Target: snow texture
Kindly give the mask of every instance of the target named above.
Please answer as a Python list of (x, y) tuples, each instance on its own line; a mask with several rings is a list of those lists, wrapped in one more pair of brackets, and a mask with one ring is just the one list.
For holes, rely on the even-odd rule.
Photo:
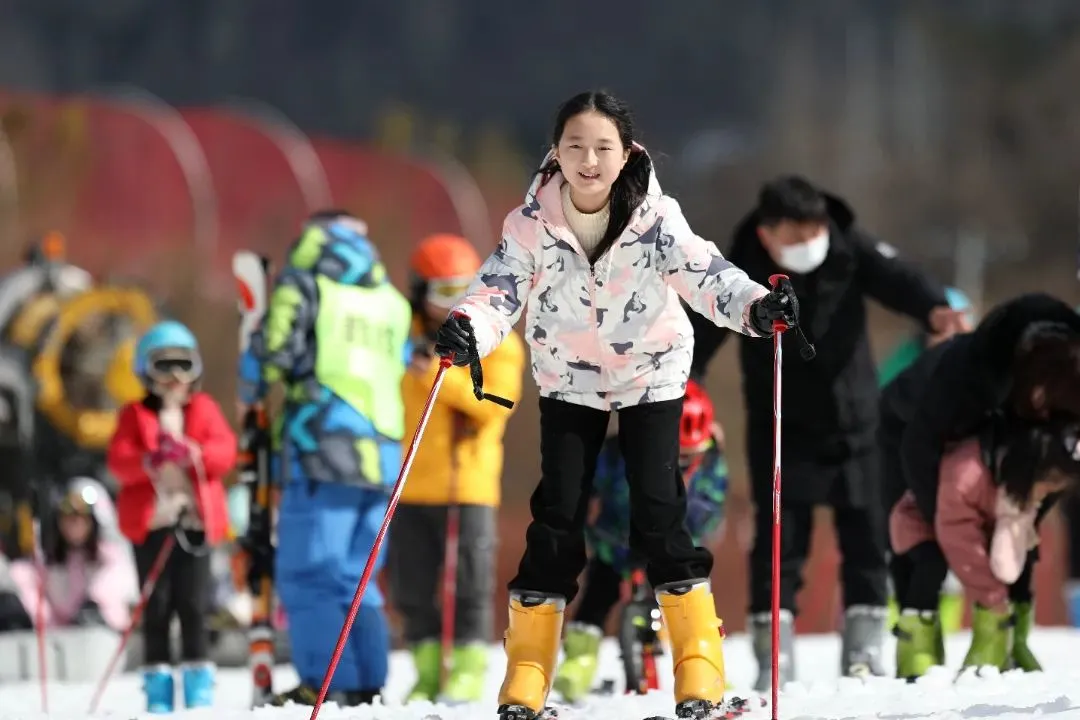
[[(912, 686), (893, 679), (858, 680), (838, 678), (840, 644), (836, 636), (806, 636), (797, 641), (796, 658), (799, 681), (788, 685), (780, 697), (780, 716), (785, 720), (854, 720), (861, 717), (877, 720), (1018, 720), (1038, 716), (1052, 716), (1052, 720), (1080, 720), (1080, 665), (1073, 662), (1080, 651), (1080, 630), (1037, 628), (1030, 643), (1048, 672), (1031, 674), (1013, 673), (956, 677), (956, 667), (966, 651), (970, 636), (962, 632), (949, 639), (948, 650), (952, 670), (938, 669)], [(419, 703), (406, 706), (399, 704), (414, 678), (408, 655), (400, 652), (393, 655), (385, 706), (341, 709), (328, 704), (319, 715), (327, 720), (424, 720), (432, 715), (441, 720), (493, 720), (504, 661), (501, 646), (493, 647), (486, 702), (471, 706), (448, 707)], [(93, 688), (89, 685), (49, 683), (50, 715), (40, 713), (40, 689), (36, 682), (0, 687), (0, 720), (84, 720)], [(230, 670), (220, 673), (216, 708), (176, 712), (174, 717), (184, 720), (307, 720), (311, 708), (295, 707), (249, 710), (250, 688), (247, 670)], [(672, 715), (674, 699), (667, 688), (644, 697), (626, 696), (593, 699), (579, 707), (560, 708), (560, 720), (636, 720), (653, 715)], [(125, 720), (163, 717), (146, 714), (139, 676), (130, 674), (113, 678), (97, 717)], [(746, 696), (756, 673), (748, 637), (732, 636), (726, 642), (726, 658), (732, 694)], [(602, 648), (600, 680), (619, 677), (618, 649), (609, 642)], [(287, 689), (297, 680), (290, 667), (276, 670), (275, 689)], [(756, 709), (744, 716), (748, 720), (768, 720), (770, 709)], [(670, 688), (670, 663), (661, 664), (662, 678)], [(894, 645), (890, 642), (886, 649), (891, 662)]]

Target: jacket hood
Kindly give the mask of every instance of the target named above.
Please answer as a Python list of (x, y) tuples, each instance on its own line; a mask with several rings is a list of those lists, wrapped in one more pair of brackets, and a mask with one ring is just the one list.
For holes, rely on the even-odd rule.
[(92, 515), (98, 524), (101, 538), (106, 539), (115, 539), (119, 537), (118, 521), (116, 508), (104, 485), (94, 478), (86, 477), (77, 477), (70, 480), (65, 489), (65, 497), (74, 495), (80, 498), (90, 507)]
[(322, 220), (306, 224), (300, 237), (291, 250), (289, 257), (289, 265), (298, 269), (325, 276), (338, 283), (363, 287), (375, 287), (388, 282), (388, 276), (377, 249), (368, 236), (368, 225), (358, 218), (343, 216), (328, 220)]
[[(538, 171), (534, 176), (525, 196), (525, 205), (535, 210), (542, 208), (545, 203), (541, 203), (538, 197), (543, 196), (545, 201), (549, 201), (550, 197), (543, 192), (547, 187), (553, 187), (557, 191), (561, 186), (561, 182), (551, 182), (558, 178), (564, 178), (561, 169), (545, 180), (543, 174)], [(650, 172), (650, 178), (647, 192), (647, 196), (658, 198), (663, 195), (655, 170), (655, 163), (651, 163)], [(555, 158), (555, 149), (551, 148), (545, 155), (539, 166), (541, 168), (545, 167)], [(643, 153), (652, 160), (645, 147), (637, 143), (633, 143), (631, 153)]]
[[(758, 208), (756, 206), (737, 224), (729, 254), (732, 260), (737, 262), (738, 253), (744, 250), (748, 242), (757, 241), (757, 228), (760, 216)], [(825, 191), (821, 191), (826, 200), (827, 210), (831, 223), (837, 227), (841, 232), (846, 232), (855, 224), (856, 216), (850, 205), (839, 197)]]

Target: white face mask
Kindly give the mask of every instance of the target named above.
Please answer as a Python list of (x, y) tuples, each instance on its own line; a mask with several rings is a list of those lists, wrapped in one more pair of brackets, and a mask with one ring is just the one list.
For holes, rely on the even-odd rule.
[(829, 235), (826, 231), (808, 241), (794, 245), (779, 247), (777, 262), (784, 269), (797, 274), (805, 274), (810, 273), (819, 268), (826, 258), (829, 248)]

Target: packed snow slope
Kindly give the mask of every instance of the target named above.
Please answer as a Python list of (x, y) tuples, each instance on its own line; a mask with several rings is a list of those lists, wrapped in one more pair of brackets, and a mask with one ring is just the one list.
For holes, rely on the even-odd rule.
[[(1038, 628), (1031, 645), (1047, 671), (1027, 675), (1016, 673), (955, 679), (955, 669), (967, 649), (969, 636), (963, 632), (949, 639), (948, 648), (951, 670), (940, 670), (912, 686), (892, 679), (874, 679), (867, 682), (838, 678), (840, 643), (835, 636), (808, 636), (798, 639), (796, 657), (799, 681), (786, 687), (780, 698), (780, 716), (785, 720), (854, 720), (859, 717), (880, 720), (974, 720), (979, 719), (1016, 720), (1049, 715), (1049, 720), (1080, 719), (1080, 630)], [(327, 720), (424, 720), (432, 715), (442, 720), (495, 720), (495, 700), (501, 679), (503, 657), (501, 647), (493, 647), (486, 702), (470, 706), (448, 707), (421, 703), (404, 706), (399, 703), (414, 679), (408, 656), (398, 652), (393, 656), (385, 706), (341, 709), (328, 704), (319, 715)], [(90, 685), (50, 684), (48, 716), (40, 712), (40, 688), (36, 683), (0, 686), (0, 720), (84, 720), (93, 689)], [(307, 720), (311, 709), (301, 707), (249, 709), (250, 687), (246, 670), (226, 670), (219, 675), (217, 705), (212, 709), (176, 712), (177, 720)], [(560, 708), (560, 720), (637, 720), (655, 714), (672, 715), (674, 698), (666, 689), (645, 697), (621, 696), (593, 699), (579, 707)], [(96, 717), (124, 720), (162, 717), (145, 714), (139, 676), (127, 675), (113, 678)], [(726, 640), (726, 661), (733, 694), (745, 694), (756, 673), (748, 637), (739, 635)], [(619, 677), (618, 649), (609, 643), (602, 650), (600, 679)], [(288, 688), (297, 680), (290, 667), (276, 671), (276, 689)], [(749, 719), (769, 719), (769, 709), (759, 709), (745, 716)], [(662, 677), (670, 685), (670, 664), (664, 664)]]

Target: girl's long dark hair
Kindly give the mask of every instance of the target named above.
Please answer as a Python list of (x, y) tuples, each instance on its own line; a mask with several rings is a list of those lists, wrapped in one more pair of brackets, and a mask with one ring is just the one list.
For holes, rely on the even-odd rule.
[[(62, 565), (66, 563), (71, 549), (59, 528), (61, 513), (57, 511), (54, 515), (53, 528), (53, 535), (51, 539), (52, 552), (46, 552), (46, 564)], [(91, 513), (87, 516), (91, 523), (91, 531), (83, 548), (86, 558), (92, 563), (99, 562), (100, 527), (95, 516)]]
[[(642, 203), (646, 195), (653, 169), (649, 155), (642, 150), (634, 147), (635, 129), (631, 112), (627, 103), (602, 90), (581, 93), (564, 102), (557, 112), (552, 137), (553, 145), (557, 146), (561, 139), (567, 122), (577, 115), (591, 111), (599, 113), (611, 120), (618, 130), (620, 141), (624, 149), (630, 149), (629, 158), (612, 187), (610, 199), (610, 214), (607, 228), (591, 259), (594, 261), (603, 254), (626, 229), (635, 211)], [(541, 184), (545, 183), (560, 169), (558, 161), (553, 158), (537, 171), (541, 176)]]
[(1014, 424), (1002, 439), (996, 476), (998, 484), (1004, 488), (1007, 495), (1022, 508), (1028, 506), (1035, 483), (1046, 479), (1054, 472), (1072, 479), (1074, 485), (1080, 474), (1080, 462), (1076, 457), (1076, 445), (1080, 432), (1080, 426), (1065, 419), (1052, 418), (1050, 422), (1037, 424), (1025, 422)]

